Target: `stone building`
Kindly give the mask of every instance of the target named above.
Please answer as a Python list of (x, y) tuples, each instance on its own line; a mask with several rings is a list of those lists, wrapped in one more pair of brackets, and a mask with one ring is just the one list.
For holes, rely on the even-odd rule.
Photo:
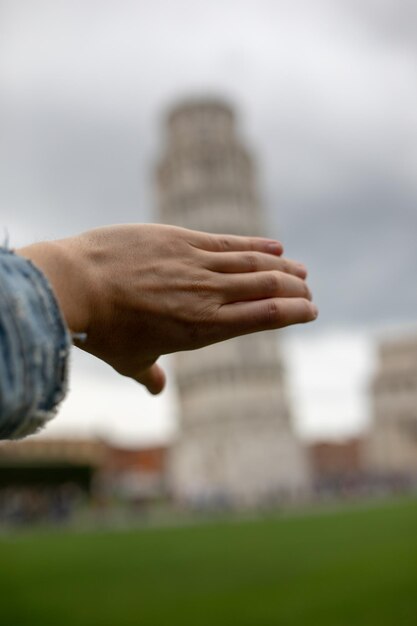
[[(307, 459), (304, 450), (293, 433), (283, 380), (283, 370), (275, 333), (270, 332), (242, 337), (193, 352), (177, 354), (175, 364), (180, 403), (180, 421), (178, 437), (171, 454), (171, 477), (174, 494), (181, 500), (202, 504), (229, 504), (248, 505), (285, 498), (294, 499), (307, 491), (309, 485)], [(257, 192), (253, 160), (237, 134), (234, 112), (225, 102), (214, 100), (187, 101), (172, 110), (167, 121), (165, 150), (157, 170), (157, 183), (159, 215), (164, 222), (204, 231), (250, 235), (263, 234), (263, 217)]]
[(342, 497), (359, 492), (365, 483), (366, 477), (363, 455), (363, 438), (351, 438), (338, 441), (326, 440), (312, 442), (308, 447), (315, 496), (331, 496)]
[(37, 435), (20, 441), (0, 442), (0, 529), (4, 526), (41, 522), (58, 523), (76, 521), (83, 511), (95, 512), (99, 503), (100, 518), (103, 522), (107, 515), (122, 502), (126, 505), (133, 504), (135, 513), (140, 513), (141, 507), (166, 498), (166, 473), (167, 448), (159, 446), (134, 448), (121, 448), (102, 440), (88, 439), (56, 439)]
[(372, 472), (383, 477), (394, 477), (417, 480), (417, 334), (394, 340), (386, 340), (381, 343), (379, 349), (379, 367), (372, 385), (373, 405), (373, 423), (367, 446), (367, 464)]

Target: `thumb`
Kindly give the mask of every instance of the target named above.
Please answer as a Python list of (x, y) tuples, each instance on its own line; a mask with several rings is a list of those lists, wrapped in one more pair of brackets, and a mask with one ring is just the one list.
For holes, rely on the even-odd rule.
[(154, 364), (139, 373), (139, 374), (132, 377), (135, 380), (146, 387), (151, 394), (156, 395), (160, 393), (164, 389), (166, 381), (166, 377), (164, 372), (162, 368), (155, 362)]

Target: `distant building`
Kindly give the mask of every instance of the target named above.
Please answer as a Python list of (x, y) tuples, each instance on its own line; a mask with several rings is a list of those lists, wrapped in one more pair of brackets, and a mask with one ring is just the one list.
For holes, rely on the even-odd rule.
[(129, 449), (112, 446), (108, 446), (105, 464), (100, 468), (100, 484), (104, 486), (106, 493), (112, 493), (128, 500), (140, 502), (162, 498), (167, 495), (167, 463), (168, 449), (164, 446), (160, 446)]
[(372, 386), (373, 408), (373, 422), (367, 445), (367, 463), (372, 473), (382, 477), (392, 477), (405, 480), (417, 481), (417, 334), (395, 340), (386, 340), (381, 343), (379, 350), (379, 366)]
[[(205, 504), (251, 505), (262, 502), (297, 497), (306, 492), (309, 486), (309, 472), (306, 454), (293, 432), (283, 378), (283, 369), (275, 333), (261, 333), (239, 338), (196, 351), (176, 355), (175, 367), (181, 408), (178, 438), (172, 450), (170, 469), (172, 487), (177, 498), (183, 501)], [(263, 216), (257, 192), (254, 161), (237, 134), (234, 111), (223, 101), (202, 99), (183, 103), (173, 109), (168, 118), (165, 150), (157, 171), (157, 186), (160, 216), (165, 222), (203, 231), (247, 235), (263, 235)]]
[(106, 452), (106, 446), (102, 441), (78, 439), (54, 439), (38, 437), (31, 437), (20, 441), (7, 441), (0, 443), (0, 489), (12, 489), (32, 487), (53, 487), (73, 483), (87, 493), (91, 492), (94, 475), (98, 468), (105, 464)]
[(87, 495), (94, 497), (110, 493), (129, 500), (144, 500), (160, 497), (166, 493), (166, 468), (167, 448), (163, 447), (124, 448), (116, 447), (101, 440), (85, 439), (56, 439), (38, 436), (20, 441), (6, 442), (0, 443), (0, 496), (3, 489), (8, 491), (32, 488), (52, 489), (70, 484), (74, 485)]
[(335, 495), (340, 495), (344, 492), (355, 491), (364, 484), (365, 473), (363, 451), (363, 440), (356, 438), (339, 441), (320, 441), (310, 444), (309, 449), (310, 462), (314, 487), (317, 494), (322, 492), (331, 493)]

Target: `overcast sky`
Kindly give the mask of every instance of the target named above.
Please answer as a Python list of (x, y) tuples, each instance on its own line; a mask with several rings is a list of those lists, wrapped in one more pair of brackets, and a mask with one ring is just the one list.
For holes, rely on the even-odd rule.
[[(268, 233), (282, 239), (288, 253), (309, 265), (311, 286), (321, 315), (312, 330), (301, 329), (282, 335), (289, 351), (288, 366), (306, 390), (311, 383), (305, 364), (318, 359), (326, 344), (330, 352), (317, 369), (332, 388), (327, 397), (337, 394), (327, 374), (340, 359), (340, 384), (352, 372), (349, 416), (336, 423), (357, 425), (366, 413), (365, 403), (355, 406), (371, 366), (370, 332), (374, 329), (415, 322), (417, 307), (417, 3), (413, 0), (111, 0), (0, 0), (0, 228), (6, 227), (13, 246), (37, 239), (64, 236), (106, 223), (155, 220), (151, 170), (162, 148), (162, 117), (169, 106), (179, 98), (192, 94), (216, 94), (226, 97), (239, 111), (240, 131), (258, 159), (260, 188), (264, 203)], [(111, 378), (113, 385), (123, 385), (122, 395), (139, 394), (140, 414), (155, 413), (154, 432), (170, 421), (171, 393), (152, 404), (128, 382)], [(77, 413), (89, 394), (75, 373), (73, 397), (66, 402), (60, 424)], [(77, 355), (78, 372), (89, 372), (90, 389), (99, 390), (108, 371)], [(310, 399), (307, 408), (300, 409), (301, 422), (313, 424), (307, 413), (333, 415), (337, 404), (331, 410)], [(112, 416), (98, 416), (94, 427), (99, 430)], [(132, 424), (136, 423), (136, 410), (131, 409)]]

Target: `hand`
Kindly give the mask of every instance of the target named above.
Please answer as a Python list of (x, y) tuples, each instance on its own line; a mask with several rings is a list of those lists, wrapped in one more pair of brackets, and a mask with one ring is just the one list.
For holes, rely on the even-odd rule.
[(87, 341), (76, 345), (109, 363), (120, 373), (133, 378), (146, 386), (151, 393), (159, 393), (165, 385), (165, 375), (156, 362), (160, 355), (197, 348), (244, 334), (311, 321), (317, 317), (317, 309), (311, 302), (311, 294), (305, 281), (306, 269), (298, 263), (282, 258), (282, 246), (278, 242), (266, 239), (202, 233), (172, 226), (140, 224), (104, 227), (87, 232), (79, 236), (54, 242), (36, 244), (16, 251), (36, 263), (50, 280), (68, 325), (72, 332), (87, 332)]

